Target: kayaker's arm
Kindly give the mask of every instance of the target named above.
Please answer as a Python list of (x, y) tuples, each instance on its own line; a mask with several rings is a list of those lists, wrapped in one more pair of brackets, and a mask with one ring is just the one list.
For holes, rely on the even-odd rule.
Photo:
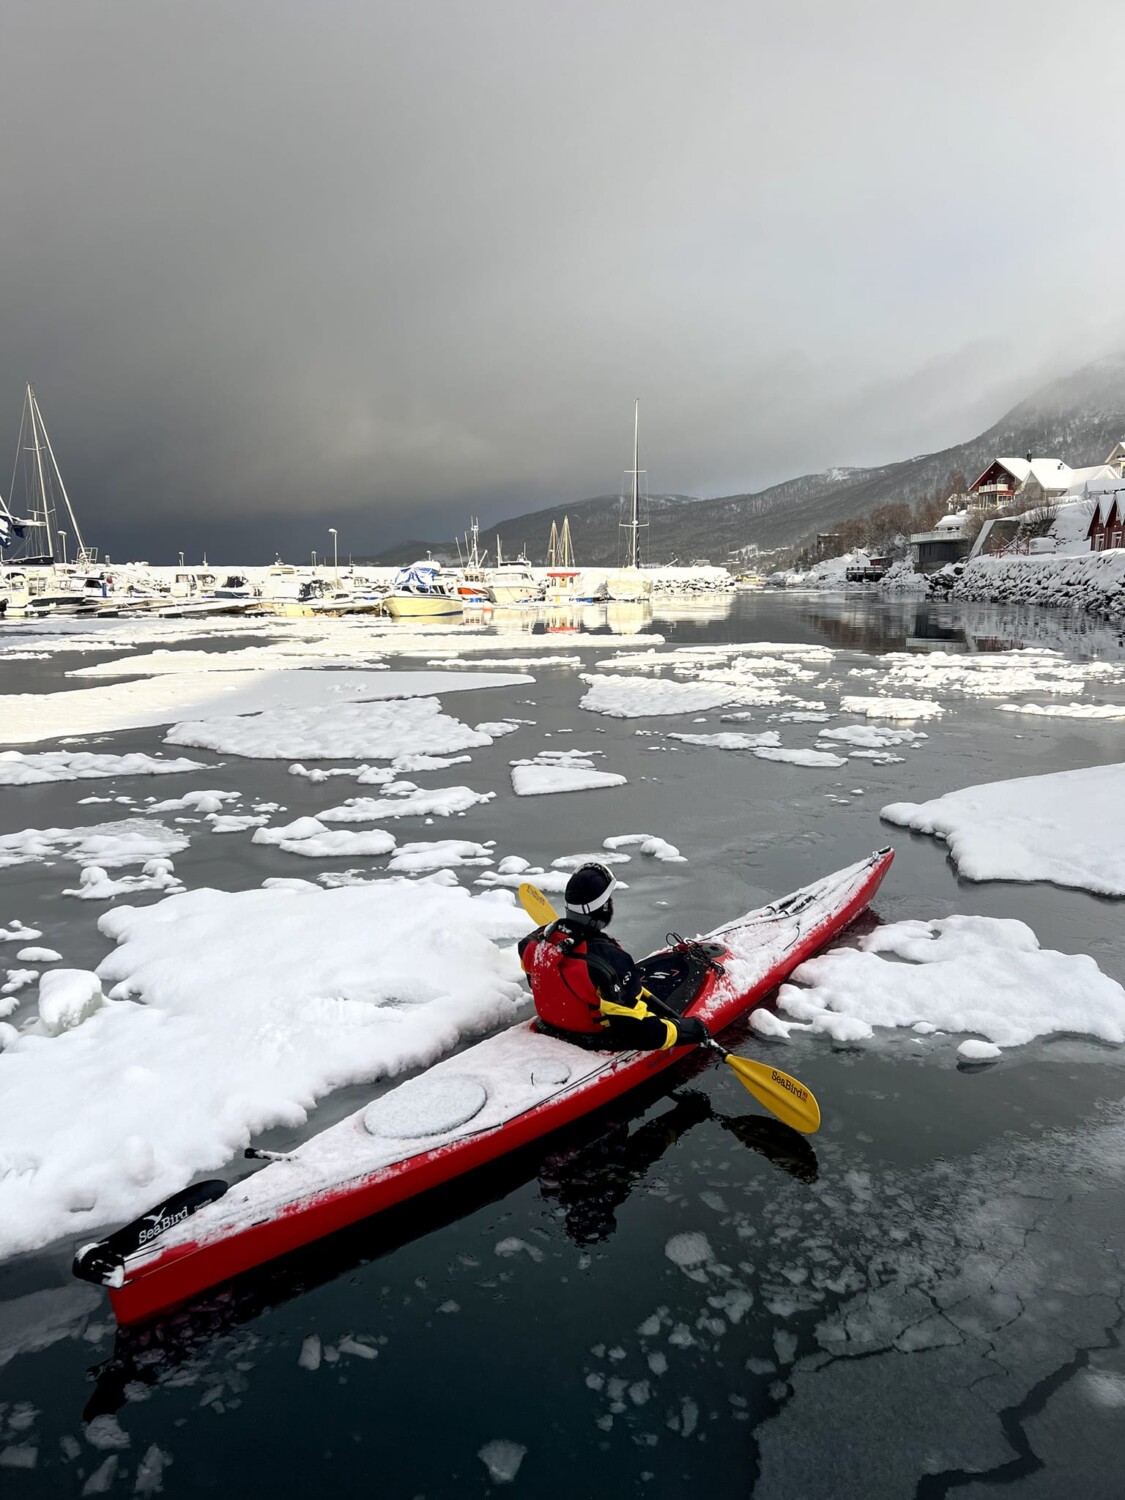
[(678, 1045), (697, 1044), (705, 1040), (708, 1034), (700, 1021), (693, 1018), (671, 1019), (654, 1013), (645, 1002), (643, 977), (624, 950), (610, 942), (588, 943), (585, 957), (590, 978), (599, 997), (599, 1010), (608, 1027), (613, 1029), (618, 1039), (628, 1039), (628, 1044), (646, 1050), (667, 1050)]

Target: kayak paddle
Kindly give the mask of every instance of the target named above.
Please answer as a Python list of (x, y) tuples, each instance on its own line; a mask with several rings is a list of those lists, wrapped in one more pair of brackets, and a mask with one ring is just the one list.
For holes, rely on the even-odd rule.
[[(811, 1091), (798, 1080), (776, 1068), (734, 1055), (711, 1037), (705, 1045), (720, 1055), (746, 1089), (765, 1107), (785, 1123), (803, 1134), (814, 1134), (822, 1123), (819, 1106)], [(517, 891), (521, 904), (536, 926), (543, 927), (556, 920), (558, 916), (548, 898), (531, 883), (522, 883)], [(645, 989), (641, 995), (671, 1019), (680, 1019), (674, 1011)]]

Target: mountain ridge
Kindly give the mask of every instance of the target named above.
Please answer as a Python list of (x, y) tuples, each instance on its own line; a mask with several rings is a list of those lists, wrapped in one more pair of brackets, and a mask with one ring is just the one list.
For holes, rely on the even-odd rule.
[[(765, 550), (789, 547), (882, 505), (901, 501), (912, 505), (947, 486), (954, 474), (971, 483), (993, 458), (1021, 456), (1028, 451), (1062, 459), (1074, 468), (1100, 462), (1125, 435), (1125, 351), (1092, 362), (1051, 381), (1014, 406), (977, 437), (934, 452), (869, 467), (838, 466), (795, 477), (757, 491), (715, 497), (651, 496), (642, 555), (656, 564), (706, 557), (718, 563), (753, 545)], [(529, 542), (534, 561), (542, 559), (551, 523), (568, 514), (578, 565), (613, 566), (621, 561), (621, 498), (603, 495), (555, 505), (498, 522), (481, 532), (480, 545), (494, 555), (497, 533), (510, 539), (506, 549), (512, 555)], [(456, 543), (407, 543), (385, 550), (373, 562), (409, 562), (428, 546), (436, 555), (456, 561)], [(659, 536), (653, 536), (653, 523), (659, 516)]]

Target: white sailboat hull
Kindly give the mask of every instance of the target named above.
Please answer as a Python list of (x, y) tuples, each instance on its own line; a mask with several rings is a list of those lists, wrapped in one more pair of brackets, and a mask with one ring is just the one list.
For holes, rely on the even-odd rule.
[(627, 568), (618, 573), (609, 575), (606, 584), (607, 593), (611, 599), (623, 601), (638, 601), (648, 599), (652, 592), (652, 579), (644, 574), (638, 569)]

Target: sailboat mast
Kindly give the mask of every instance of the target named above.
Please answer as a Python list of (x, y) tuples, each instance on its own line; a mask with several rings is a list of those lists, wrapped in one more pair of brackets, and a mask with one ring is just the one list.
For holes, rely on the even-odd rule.
[(49, 455), (54, 474), (59, 486), (77, 545), (76, 561), (80, 566), (86, 564), (88, 556), (83, 538), (60, 471), (38, 403), (30, 386), (28, 386), (29, 394), (43, 439)]
[(639, 566), (638, 532), (639, 520), (638, 512), (639, 504), (639, 397), (635, 401), (634, 444), (630, 533), (630, 547), (629, 566), (635, 568)]
[(55, 541), (49, 508), (39, 439), (36, 421), (36, 406), (33, 389), (29, 383), (26, 389), (25, 401), (31, 428), (31, 439), (35, 457), (39, 487), (39, 502), (43, 527), (46, 535), (47, 553), (53, 563), (55, 559)]

